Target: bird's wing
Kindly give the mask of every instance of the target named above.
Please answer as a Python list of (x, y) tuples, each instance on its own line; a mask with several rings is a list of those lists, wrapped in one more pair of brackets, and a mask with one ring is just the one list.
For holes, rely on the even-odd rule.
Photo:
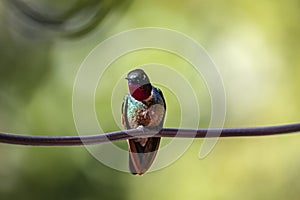
[(162, 98), (165, 110), (166, 110), (166, 105), (164, 97), (162, 91), (158, 88), (157, 87), (158, 92), (161, 97)]
[(125, 95), (125, 96), (123, 100), (122, 107), (122, 111), (121, 109), (122, 114), (121, 118), (122, 124), (125, 129), (130, 129), (130, 127), (127, 116), (128, 102), (128, 95)]
[[(146, 144), (144, 146), (140, 143), (138, 139), (128, 139), (129, 155), (129, 168), (132, 174), (137, 174), (141, 175), (143, 174), (149, 169), (153, 162), (158, 150), (160, 142), (160, 138), (151, 137), (149, 138), (143, 138), (146, 140)], [(122, 107), (122, 123), (124, 127), (124, 128), (129, 129), (131, 128), (129, 124), (127, 116), (128, 102), (128, 95), (126, 95), (123, 102)], [(166, 109), (165, 102), (162, 92), (159, 89), (159, 94), (160, 94), (163, 101), (164, 107)], [(162, 119), (162, 121), (159, 126), (162, 127), (164, 119)]]
[[(143, 152), (144, 150), (144, 148), (137, 142), (135, 142), (135, 139), (130, 139), (128, 140), (129, 154), (129, 168), (132, 174), (141, 174), (141, 162), (139, 156), (138, 157), (139, 152)], [(125, 129), (129, 129), (131, 128), (129, 124), (127, 115), (128, 107), (128, 98), (130, 98), (127, 94), (124, 98), (122, 105), (122, 122), (123, 126)]]
[(162, 120), (161, 119), (160, 128), (164, 127), (163, 126), (164, 120), (166, 112), (166, 104), (162, 91), (158, 88), (157, 87), (158, 92), (162, 99), (164, 108), (165, 110), (164, 116)]

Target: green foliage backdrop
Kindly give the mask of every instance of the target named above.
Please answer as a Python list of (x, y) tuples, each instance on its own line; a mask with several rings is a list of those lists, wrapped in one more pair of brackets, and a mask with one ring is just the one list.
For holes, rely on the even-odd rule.
[[(72, 87), (78, 69), (82, 61), (97, 44), (115, 33), (138, 27), (155, 26), (173, 29), (185, 33), (203, 45), (217, 65), (224, 80), (227, 98), (227, 108), (226, 127), (267, 125), (272, 124), (296, 122), (300, 120), (299, 110), (300, 41), (300, 4), (298, 0), (254, 1), (230, 0), (201, 1), (193, 0), (184, 1), (174, 0), (136, 0), (120, 12), (110, 12), (97, 27), (81, 37), (58, 37), (43, 31), (36, 33), (16, 26), (10, 15), (10, 6), (3, 2), (0, 6), (0, 130), (6, 132), (20, 133), (36, 135), (77, 135), (72, 116)], [(197, 139), (181, 158), (165, 169), (139, 177), (116, 171), (105, 166), (92, 157), (84, 147), (28, 147), (0, 144), (0, 199), (145, 199), (277, 199), (298, 199), (300, 184), (299, 170), (300, 166), (300, 134), (285, 136), (250, 138), (231, 138), (221, 139), (207, 158), (199, 160), (198, 155), (203, 139)], [(112, 83), (121, 79), (124, 74), (133, 67), (149, 62), (164, 63), (177, 69), (190, 79), (197, 90), (201, 112), (200, 127), (208, 127), (210, 113), (209, 95), (203, 82), (197, 80), (193, 73), (186, 70), (187, 64), (175, 56), (153, 50), (146, 50), (142, 52), (135, 52), (116, 61), (105, 73), (104, 82), (99, 84), (99, 91), (96, 96), (97, 114), (106, 131), (112, 131), (120, 128), (110, 112)], [(180, 111), (179, 106), (171, 92), (165, 91), (168, 105), (168, 116), (165, 127), (173, 127), (178, 124)], [(45, 5), (51, 4), (55, 9), (68, 8), (69, 4), (58, 1), (44, 1)], [(120, 94), (127, 92), (125, 79), (124, 86)], [(77, 1), (85, 5), (90, 1)], [(103, 113), (109, 114), (103, 118)]]

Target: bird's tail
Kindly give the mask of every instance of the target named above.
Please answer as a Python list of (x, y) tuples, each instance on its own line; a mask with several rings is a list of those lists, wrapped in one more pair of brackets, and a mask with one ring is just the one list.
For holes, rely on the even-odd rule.
[(145, 173), (150, 167), (153, 162), (157, 152), (160, 142), (160, 138), (152, 137), (151, 138), (147, 138), (147, 142), (144, 146), (137, 140), (139, 139), (132, 139), (128, 140), (129, 152), (129, 168), (132, 174), (137, 174), (141, 175)]

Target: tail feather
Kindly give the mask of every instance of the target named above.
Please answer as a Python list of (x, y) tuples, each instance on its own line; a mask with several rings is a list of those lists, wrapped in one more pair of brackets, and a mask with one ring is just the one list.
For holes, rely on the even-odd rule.
[(132, 174), (137, 174), (141, 175), (145, 173), (150, 167), (153, 162), (157, 152), (160, 142), (160, 138), (156, 138), (152, 137), (153, 138), (148, 138), (146, 143), (143, 147), (136, 139), (132, 139), (128, 140), (129, 152), (129, 168)]

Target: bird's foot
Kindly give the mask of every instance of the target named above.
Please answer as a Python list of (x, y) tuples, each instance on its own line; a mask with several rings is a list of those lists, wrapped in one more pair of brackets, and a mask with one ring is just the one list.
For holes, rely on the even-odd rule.
[(142, 136), (146, 134), (144, 133), (147, 132), (147, 128), (145, 126), (141, 125), (136, 128), (136, 129), (142, 132), (141, 136), (138, 137), (145, 138), (148, 136)]
[(158, 132), (162, 129), (159, 127), (145, 126), (141, 125), (136, 128), (136, 129), (142, 132), (141, 136), (138, 137), (145, 138), (150, 137), (156, 135), (154, 134), (160, 133)]
[(145, 127), (141, 125), (136, 128), (136, 129), (142, 132), (141, 136), (139, 136), (136, 140), (135, 138), (135, 142), (139, 142), (142, 147), (143, 145), (143, 148), (146, 144), (148, 139), (146, 139), (148, 138), (142, 135), (145, 133)]
[(136, 128), (136, 129), (141, 131), (141, 132), (145, 133), (144, 127), (145, 126), (141, 125)]

